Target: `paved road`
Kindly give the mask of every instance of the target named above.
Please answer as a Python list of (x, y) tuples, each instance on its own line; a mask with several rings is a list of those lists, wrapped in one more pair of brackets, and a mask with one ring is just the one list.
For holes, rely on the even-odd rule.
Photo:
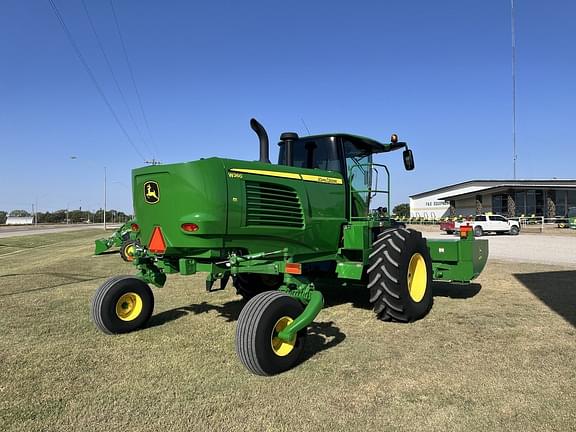
[[(566, 265), (576, 266), (576, 236), (557, 236), (542, 234), (521, 234), (517, 236), (501, 235), (488, 235), (481, 237), (489, 240), (489, 259), (493, 259), (520, 262)], [(456, 236), (432, 232), (423, 232), (423, 235), (428, 238), (438, 238), (442, 239), (457, 238)]]
[[(80, 225), (40, 225), (36, 227), (34, 226), (0, 226), (0, 238), (42, 234), (70, 231), (92, 229), (102, 229), (103, 235), (104, 232), (102, 224), (84, 224)], [(109, 231), (116, 229), (120, 226), (118, 225), (112, 225), (108, 224), (107, 226)]]

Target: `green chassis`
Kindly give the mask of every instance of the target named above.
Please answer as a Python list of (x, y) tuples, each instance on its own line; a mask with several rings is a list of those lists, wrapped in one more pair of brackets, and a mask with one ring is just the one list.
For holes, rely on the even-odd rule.
[[(219, 280), (223, 289), (230, 277), (243, 273), (276, 275), (284, 274), (284, 282), (279, 289), (302, 302), (306, 307), (301, 315), (277, 336), (281, 339), (287, 341), (313, 321), (323, 307), (323, 296), (312, 281), (305, 276), (286, 273), (286, 264), (293, 261), (287, 254), (287, 249), (241, 256), (232, 253), (226, 261), (209, 263), (197, 258), (184, 257), (175, 259), (166, 257), (161, 257), (148, 253), (143, 249), (137, 249), (135, 263), (139, 270), (138, 276), (143, 280), (160, 288), (166, 283), (166, 274), (177, 273), (184, 275), (192, 275), (202, 271), (208, 273), (206, 284), (207, 290), (211, 290), (215, 282)], [(432, 260), (433, 280), (468, 283), (479, 275), (485, 265), (488, 254), (488, 240), (476, 240), (471, 232), (463, 239), (427, 240), (427, 244)], [(350, 285), (364, 286), (361, 282), (364, 266), (361, 262), (342, 261), (337, 264), (337, 276), (332, 282), (341, 285), (345, 280)], [(351, 226), (366, 227), (373, 223), (353, 222)], [(324, 285), (331, 282), (328, 278), (319, 282)], [(335, 279), (341, 279), (340, 283)]]
[(108, 238), (104, 238), (95, 240), (95, 250), (94, 255), (98, 255), (102, 254), (109, 249), (113, 247), (120, 247), (124, 241), (129, 240), (136, 240), (138, 233), (132, 230), (132, 226), (135, 222), (135, 220), (130, 220), (122, 225), (122, 226), (112, 233)]
[[(351, 207), (358, 192), (347, 187), (343, 178), (333, 171), (312, 170), (280, 165), (213, 158), (186, 163), (145, 167), (133, 170), (134, 207), (140, 226), (140, 238), (143, 245), (149, 245), (154, 230), (160, 229), (166, 250), (154, 253), (146, 246), (136, 247), (134, 263), (138, 269), (138, 278), (161, 288), (165, 283), (167, 274), (193, 275), (198, 272), (207, 272), (206, 288), (210, 291), (217, 280), (223, 289), (230, 277), (245, 273), (273, 275), (283, 275), (283, 283), (279, 289), (307, 305), (303, 312), (278, 335), (285, 342), (313, 321), (323, 306), (323, 296), (314, 286), (329, 283), (366, 286), (363, 278), (374, 238), (380, 232), (395, 225), (390, 218), (371, 215), (356, 217), (346, 216), (344, 203)], [(432, 261), (433, 279), (437, 280), (466, 283), (477, 277), (485, 266), (488, 254), (488, 240), (475, 240), (472, 234), (463, 239), (426, 240)], [(258, 187), (265, 193), (285, 195), (285, 200), (296, 199), (303, 210), (303, 224), (294, 226), (276, 226), (269, 222), (259, 223), (265, 217), (250, 213), (251, 192)], [(305, 274), (290, 274), (286, 265), (297, 263), (304, 266), (322, 262), (336, 263), (333, 276), (313, 279)], [(158, 194), (153, 203), (146, 202), (145, 195), (151, 182)], [(181, 228), (183, 223), (195, 223), (201, 228), (197, 231), (188, 233)], [(376, 166), (370, 160), (367, 172)], [(273, 202), (280, 207), (282, 201)]]

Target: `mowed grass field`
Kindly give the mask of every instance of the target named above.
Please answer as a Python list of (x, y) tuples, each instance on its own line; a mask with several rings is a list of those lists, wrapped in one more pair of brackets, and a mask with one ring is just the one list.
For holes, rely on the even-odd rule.
[(327, 305), (310, 329), (303, 362), (297, 368), (276, 377), (259, 377), (249, 374), (237, 360), (234, 347), (235, 323), (243, 304), (232, 288), (211, 294), (205, 292), (203, 275), (192, 277), (171, 276), (165, 288), (155, 290), (156, 309), (148, 327), (135, 333), (111, 337), (98, 332), (89, 321), (89, 303), (95, 289), (110, 276), (135, 273), (132, 266), (123, 262), (116, 253), (93, 257), (93, 240), (103, 235), (100, 230), (0, 239), (0, 431), (371, 431), (495, 431), (567, 431), (576, 429), (576, 268), (490, 261), (477, 282), (467, 286), (436, 284), (433, 310), (426, 318), (410, 325), (379, 322), (373, 318), (365, 293), (335, 289), (325, 294)]

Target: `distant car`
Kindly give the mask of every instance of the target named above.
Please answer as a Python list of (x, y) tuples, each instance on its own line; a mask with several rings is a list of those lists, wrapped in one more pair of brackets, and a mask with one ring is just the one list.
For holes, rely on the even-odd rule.
[(441, 231), (445, 231), (447, 234), (451, 234), (454, 233), (456, 224), (455, 221), (451, 220), (446, 220), (448, 221), (444, 221), (440, 222), (440, 229)]
[(520, 231), (520, 225), (518, 221), (511, 220), (499, 215), (476, 215), (473, 221), (464, 221), (456, 224), (455, 228), (458, 232), (461, 226), (472, 226), (475, 237), (479, 237), (486, 233), (491, 232), (499, 234), (507, 233), (511, 235), (518, 235)]

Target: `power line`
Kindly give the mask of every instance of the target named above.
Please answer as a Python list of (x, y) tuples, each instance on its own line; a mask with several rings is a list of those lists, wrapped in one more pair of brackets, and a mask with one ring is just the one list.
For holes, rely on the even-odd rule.
[(99, 36), (86, 4), (85, 0), (81, 0), (82, 5), (88, 19), (89, 24), (94, 35), (100, 50), (104, 58), (106, 63), (114, 82), (116, 87), (127, 110), (130, 118), (140, 138), (149, 151), (153, 154), (153, 152), (148, 143), (144, 138), (140, 128), (137, 123), (131, 110), (124, 93), (121, 88), (113, 69), (111, 62), (105, 50), (102, 42)]
[(311, 133), (303, 117), (301, 117), (301, 120), (308, 133), (308, 135), (311, 135)]
[(126, 138), (138, 155), (144, 160), (146, 159), (139, 150), (124, 127), (110, 103), (106, 97), (93, 72), (81, 52), (72, 35), (62, 17), (59, 10), (53, 0), (48, 0), (51, 6), (53, 11), (73, 48), (77, 56), (87, 72), (97, 91), (108, 108)]
[[(118, 18), (112, 0), (109, 1), (111, 7), (115, 23), (123, 51), (126, 62), (127, 63), (131, 78), (137, 97), (144, 122), (149, 136), (155, 149), (156, 150), (155, 140), (153, 138), (149, 124), (143, 105), (139, 90), (138, 89), (134, 75), (133, 69), (129, 58), (126, 46), (121, 30)], [(157, 150), (154, 153), (154, 159), (156, 156)]]

